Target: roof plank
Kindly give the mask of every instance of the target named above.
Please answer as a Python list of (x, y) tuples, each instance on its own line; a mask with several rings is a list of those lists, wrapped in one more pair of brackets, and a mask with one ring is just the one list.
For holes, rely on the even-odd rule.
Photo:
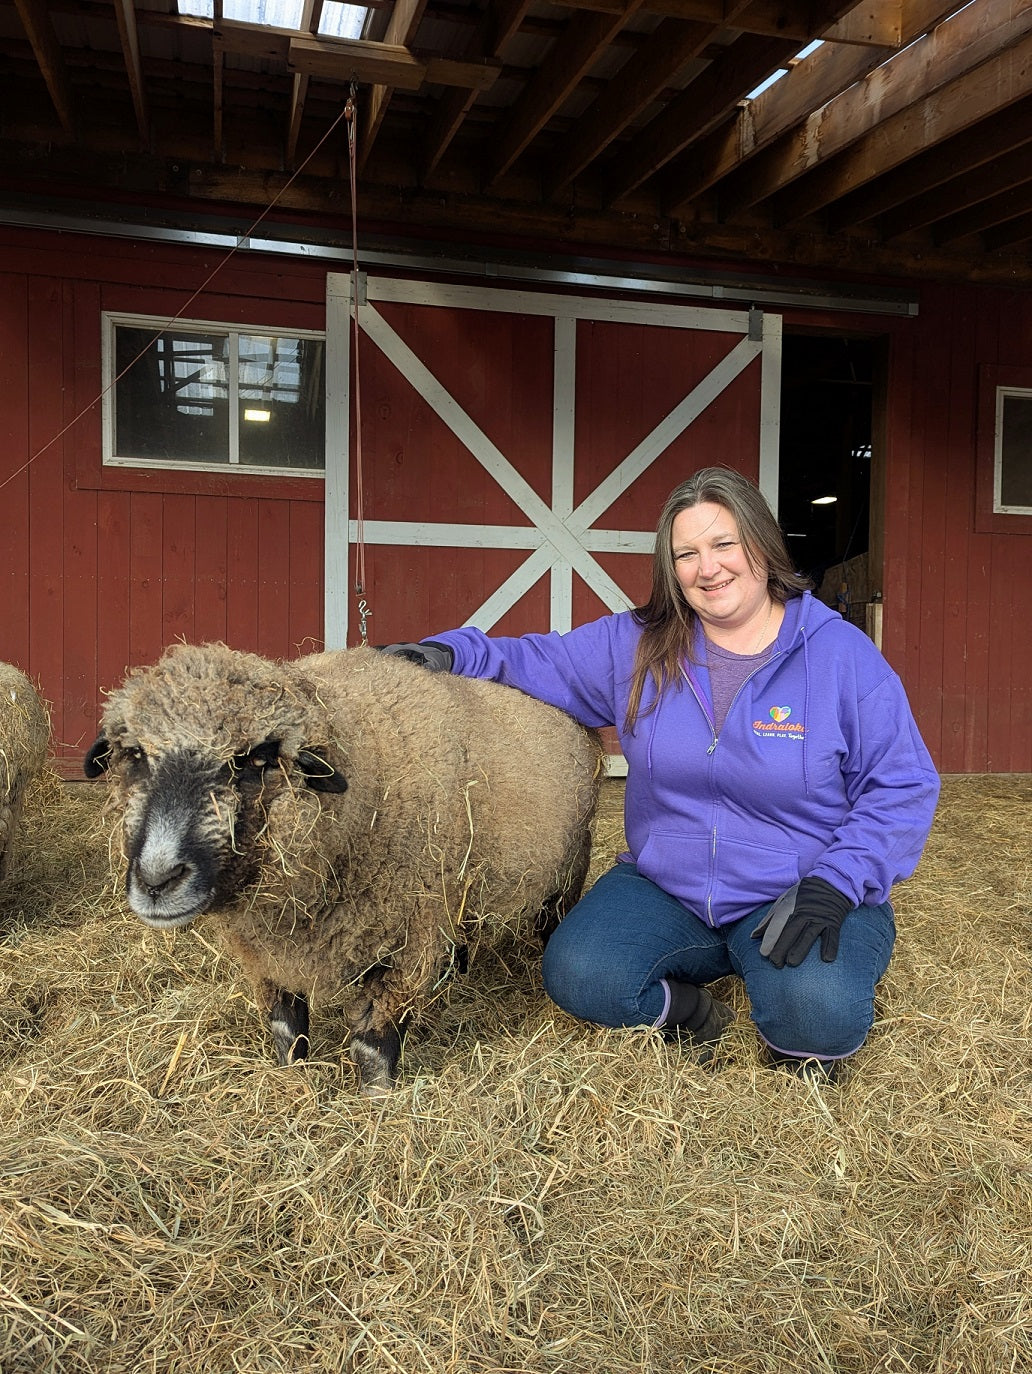
[[(665, 211), (675, 216), (693, 200), (746, 162), (870, 73), (886, 59), (883, 49), (858, 50), (846, 46), (828, 44), (803, 62), (792, 65), (787, 76), (741, 108), (733, 119), (693, 147), (687, 157), (670, 170), (661, 193)], [(900, 42), (908, 44), (928, 31), (955, 9), (955, 3), (943, 4), (943, 0), (905, 0), (898, 10)], [(834, 29), (827, 29), (824, 36), (829, 38)]]
[(15, 5), (56, 112), (66, 133), (73, 137), (77, 134), (75, 107), (62, 51), (44, 0), (15, 0)]
[(523, 89), (498, 135), (487, 169), (487, 185), (495, 185), (589, 71), (615, 34), (640, 7), (642, 0), (628, 0), (619, 14), (603, 14), (580, 11), (573, 15), (563, 36), (556, 41), (534, 79)]
[(792, 133), (749, 162), (720, 189), (723, 213), (734, 215), (784, 190), (794, 181), (859, 142), (863, 136), (903, 112), (1012, 47), (1032, 31), (1032, 0), (1015, 0), (1001, 7), (990, 0), (975, 0), (899, 54), (811, 114)]
[(831, 160), (777, 198), (774, 212), (780, 223), (788, 223), (811, 214), (929, 148), (998, 113), (1029, 93), (1029, 65), (1032, 61), (1032, 33), (1021, 42), (878, 125), (845, 154)]

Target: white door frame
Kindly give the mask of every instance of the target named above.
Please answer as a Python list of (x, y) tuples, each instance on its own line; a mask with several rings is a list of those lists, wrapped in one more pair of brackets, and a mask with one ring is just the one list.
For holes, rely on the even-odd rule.
[[(612, 611), (628, 608), (630, 599), (592, 555), (601, 552), (652, 552), (655, 532), (601, 529), (596, 524), (616, 500), (756, 357), (760, 358), (759, 486), (777, 514), (782, 317), (761, 312), (589, 298), (357, 275), (359, 328), (380, 349), (529, 518), (527, 526), (473, 525), (409, 521), (364, 520), (362, 530), (350, 517), (350, 348), (354, 301), (352, 273), (327, 274), (326, 353), (325, 640), (327, 649), (346, 646), (349, 620), (349, 549), (361, 536), (367, 544), (528, 549), (528, 558), (464, 622), (487, 631), (548, 571), (551, 583), (550, 628), (561, 631), (571, 628), (574, 570)], [(551, 502), (546, 504), (375, 307), (381, 301), (552, 317), (555, 323)], [(575, 508), (573, 503), (575, 409), (576, 327), (583, 320), (705, 330), (729, 335), (730, 350)]]

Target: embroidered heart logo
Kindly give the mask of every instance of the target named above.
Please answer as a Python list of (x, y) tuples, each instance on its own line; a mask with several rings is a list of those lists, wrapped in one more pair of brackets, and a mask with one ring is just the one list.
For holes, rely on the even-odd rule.
[(786, 720), (791, 714), (791, 708), (784, 706), (776, 706), (771, 708), (769, 714), (775, 722), (780, 723)]

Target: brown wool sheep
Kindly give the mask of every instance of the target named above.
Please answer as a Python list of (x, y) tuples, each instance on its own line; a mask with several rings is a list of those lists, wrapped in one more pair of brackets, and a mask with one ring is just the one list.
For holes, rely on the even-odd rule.
[(14, 666), (0, 662), (0, 880), (6, 874), (10, 861), (11, 843), (18, 825), (26, 787), (41, 771), (48, 751), (50, 730), (46, 708), (28, 678)]
[(282, 1064), (307, 1050), (308, 1002), (342, 1005), (351, 1031), (350, 1047), (364, 1093), (383, 1091), (393, 1082), (405, 1019), (424, 1010), (443, 971), (478, 933), (527, 915), (555, 920), (577, 899), (586, 874), (602, 756), (597, 738), (562, 713), (509, 688), (437, 673), (364, 647), (276, 663), (219, 645), (173, 647), (154, 667), (134, 671), (107, 701), (100, 736), (85, 760), (88, 777), (108, 771), (126, 866), (129, 905), (148, 925), (169, 929), (208, 912), (261, 995)]

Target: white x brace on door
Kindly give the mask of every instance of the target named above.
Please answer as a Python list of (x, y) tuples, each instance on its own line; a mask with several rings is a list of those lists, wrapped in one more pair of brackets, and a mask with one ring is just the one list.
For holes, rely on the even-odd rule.
[[(781, 348), (781, 317), (759, 312), (587, 298), (512, 290), (372, 277), (358, 273), (358, 319), (365, 337), (383, 352), (529, 519), (529, 525), (471, 525), (365, 518), (362, 533), (366, 544), (525, 549), (528, 557), (464, 622), (488, 630), (546, 572), (551, 576), (550, 630), (570, 629), (574, 570), (611, 610), (626, 609), (631, 601), (593, 555), (611, 552), (651, 553), (654, 531), (599, 528), (599, 522), (616, 500), (756, 357), (760, 357), (759, 485), (776, 513), (777, 505)], [(400, 302), (460, 311), (477, 310), (551, 317), (554, 321), (551, 503), (546, 503), (377, 309), (378, 302)], [(575, 507), (574, 500), (574, 453), (577, 323), (581, 320), (706, 331), (727, 336), (727, 352)], [(357, 520), (350, 517), (349, 390), (352, 274), (329, 274), (327, 285), (327, 429), (325, 505), (325, 647), (344, 647), (348, 639), (349, 549), (359, 535)]]

